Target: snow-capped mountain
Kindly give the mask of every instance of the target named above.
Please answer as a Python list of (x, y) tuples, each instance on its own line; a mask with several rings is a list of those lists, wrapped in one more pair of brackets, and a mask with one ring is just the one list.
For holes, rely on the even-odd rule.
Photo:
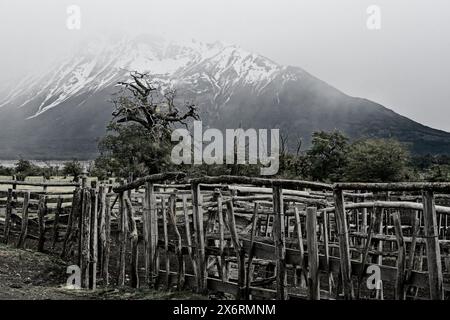
[(299, 68), (282, 66), (260, 55), (249, 52), (239, 47), (219, 42), (208, 44), (194, 41), (184, 42), (172, 42), (158, 37), (145, 35), (137, 37), (114, 40), (102, 38), (87, 42), (74, 54), (56, 65), (46, 74), (32, 75), (24, 79), (0, 99), (0, 158), (13, 158), (20, 156), (35, 158), (90, 158), (95, 156), (97, 139), (104, 134), (106, 125), (111, 117), (112, 105), (109, 101), (117, 82), (127, 80), (130, 71), (148, 72), (160, 88), (175, 87), (179, 97), (195, 101), (199, 105), (203, 119), (207, 124), (221, 128), (251, 127), (258, 128), (280, 128), (293, 137), (302, 137), (307, 143), (312, 131), (340, 129), (353, 138), (365, 136), (382, 137), (393, 137), (410, 144), (414, 152), (450, 152), (450, 134), (423, 126), (375, 103), (362, 99), (349, 97)]
[(131, 71), (147, 72), (153, 76), (155, 82), (163, 86), (175, 86), (179, 84), (195, 88), (204, 82), (210, 85), (214, 92), (214, 96), (219, 96), (235, 86), (244, 85), (254, 86), (255, 90), (261, 90), (284, 68), (271, 61), (237, 47), (219, 42), (209, 44), (193, 41), (180, 43), (170, 42), (158, 37), (148, 36), (142, 36), (134, 39), (124, 38), (115, 43), (111, 43), (105, 39), (90, 42), (70, 59), (57, 67), (46, 75), (30, 77), (19, 83), (15, 89), (0, 102), (0, 108), (11, 103), (17, 103), (19, 108), (29, 104), (37, 97), (41, 97), (41, 102), (37, 105), (33, 105), (34, 113), (30, 118), (36, 117), (47, 111), (59, 106), (73, 98), (85, 94), (91, 94), (106, 89), (127, 78), (127, 74)]

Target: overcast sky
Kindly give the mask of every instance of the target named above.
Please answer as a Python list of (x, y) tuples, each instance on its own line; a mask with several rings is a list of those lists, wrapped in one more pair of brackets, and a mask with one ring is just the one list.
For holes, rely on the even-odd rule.
[[(350, 95), (371, 99), (417, 121), (433, 127), (450, 131), (450, 0), (203, 0), (85, 0), (0, 0), (0, 87), (4, 87), (29, 72), (47, 68), (83, 38), (100, 33), (150, 33), (171, 38), (192, 38), (207, 42), (219, 40), (239, 45), (248, 50), (264, 55), (281, 64), (298, 66)], [(66, 26), (68, 5), (78, 5), (81, 10), (81, 30), (69, 30)], [(366, 25), (368, 17), (366, 10), (372, 4), (381, 8), (381, 30), (369, 30)]]

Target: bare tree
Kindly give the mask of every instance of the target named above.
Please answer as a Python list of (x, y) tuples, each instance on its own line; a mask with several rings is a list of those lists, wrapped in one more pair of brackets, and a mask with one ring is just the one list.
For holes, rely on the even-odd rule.
[(113, 100), (115, 107), (113, 114), (114, 119), (116, 123), (131, 122), (138, 123), (147, 129), (155, 138), (159, 137), (176, 124), (182, 124), (187, 126), (186, 121), (190, 118), (198, 120), (199, 118), (197, 106), (194, 103), (185, 101), (183, 106), (178, 106), (176, 102), (176, 91), (173, 89), (163, 91), (152, 85), (148, 74), (135, 71), (130, 73), (130, 80), (127, 82), (119, 82), (118, 85), (122, 87), (117, 98)]
[(181, 125), (187, 126), (188, 122), (193, 119), (199, 120), (197, 106), (193, 103), (176, 99), (176, 91), (172, 89), (162, 90), (151, 80), (148, 74), (135, 71), (130, 73), (130, 78), (117, 84), (121, 88), (113, 97), (112, 101), (114, 105), (113, 118), (107, 128), (108, 134), (100, 140), (99, 145), (100, 156), (96, 160), (94, 170), (97, 174), (104, 175), (113, 173), (122, 177), (127, 177), (130, 181), (135, 177), (160, 172), (171, 167), (170, 155), (171, 145), (171, 133), (174, 128)]

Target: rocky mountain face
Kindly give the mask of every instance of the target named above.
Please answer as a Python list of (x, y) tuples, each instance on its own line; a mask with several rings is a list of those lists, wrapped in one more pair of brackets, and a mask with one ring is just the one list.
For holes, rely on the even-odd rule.
[(136, 38), (114, 41), (102, 39), (86, 43), (81, 50), (46, 74), (26, 78), (0, 97), (0, 159), (14, 159), (20, 157), (38, 159), (67, 159), (72, 158), (87, 159), (95, 157), (97, 150), (97, 140), (103, 136), (112, 111), (111, 95), (117, 91), (116, 82), (127, 80), (130, 71), (148, 72), (156, 84), (162, 88), (175, 87), (180, 99), (193, 100), (200, 106), (202, 119), (206, 125), (219, 128), (279, 128), (291, 137), (291, 142), (301, 136), (307, 148), (312, 131), (340, 129), (353, 139), (368, 137), (393, 137), (407, 144), (413, 153), (450, 153), (450, 133), (426, 127), (371, 101), (346, 95), (298, 67), (282, 66), (264, 57), (224, 43), (205, 44), (200, 42), (176, 43), (152, 36), (141, 36)]

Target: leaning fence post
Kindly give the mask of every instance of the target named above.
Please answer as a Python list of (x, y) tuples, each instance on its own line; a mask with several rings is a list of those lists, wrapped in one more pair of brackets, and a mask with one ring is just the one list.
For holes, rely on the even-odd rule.
[(354, 297), (353, 285), (351, 273), (351, 258), (350, 253), (348, 231), (346, 213), (345, 208), (343, 191), (340, 189), (334, 189), (335, 213), (335, 217), (339, 239), (339, 246), (340, 258), (342, 281), (344, 289), (344, 299), (353, 299)]
[(423, 190), (424, 217), (427, 258), (430, 290), (430, 298), (433, 300), (441, 300), (444, 298), (443, 285), (443, 280), (441, 258), (438, 235), (436, 212), (433, 191), (431, 190)]
[(277, 300), (287, 300), (287, 281), (286, 262), (285, 258), (286, 252), (285, 239), (284, 216), (283, 195), (281, 186), (273, 186), (273, 199), (274, 221), (274, 237), (276, 258), (277, 274), (276, 276), (277, 280)]

